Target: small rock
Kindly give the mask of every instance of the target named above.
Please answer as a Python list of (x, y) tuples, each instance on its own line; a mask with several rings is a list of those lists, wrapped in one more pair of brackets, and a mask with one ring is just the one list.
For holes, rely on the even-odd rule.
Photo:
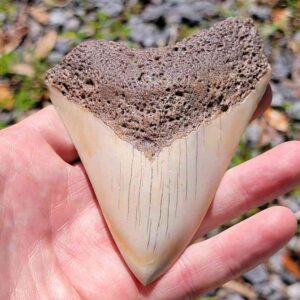
[(76, 31), (78, 30), (80, 26), (80, 22), (78, 18), (74, 17), (68, 20), (67, 21), (64, 27), (65, 31)]
[(219, 289), (215, 289), (213, 290), (212, 290), (206, 293), (205, 295), (208, 297), (212, 297), (216, 295), (218, 290)]
[(85, 23), (88, 23), (93, 21), (97, 19), (97, 15), (96, 12), (91, 12), (87, 14), (84, 18)]
[(298, 252), (299, 250), (300, 252), (300, 237), (296, 235), (292, 237), (292, 240), (291, 238), (287, 245), (289, 249), (291, 249)]
[(272, 79), (278, 81), (282, 81), (290, 76), (293, 64), (293, 58), (292, 54), (290, 50), (287, 49), (285, 50), (280, 51), (280, 53), (274, 53), (274, 56), (272, 64)]
[(241, 296), (235, 293), (236, 294), (230, 294), (224, 299), (231, 300), (243, 300), (245, 299)]
[(269, 19), (271, 15), (271, 8), (270, 6), (258, 5), (252, 4), (249, 9), (249, 14), (250, 12), (251, 16), (255, 18), (263, 21)]
[(261, 129), (262, 129), (259, 123), (255, 120), (256, 121), (251, 122), (247, 128), (246, 129), (245, 134), (246, 142), (250, 145), (248, 146), (253, 147), (255, 146), (259, 143), (261, 136)]
[[(297, 98), (295, 89), (292, 87), (287, 85), (286, 83), (282, 82), (283, 83), (275, 84), (271, 83), (272, 88), (273, 92), (273, 96), (272, 105), (276, 106), (280, 106), (286, 102), (294, 103), (298, 102), (298, 98)], [(278, 99), (274, 100), (274, 98), (278, 97)], [(277, 101), (278, 105), (275, 105)]]
[(276, 291), (274, 292), (270, 295), (268, 296), (268, 300), (290, 300), (292, 299), (288, 299), (288, 297), (281, 293), (279, 293)]
[(289, 208), (295, 213), (299, 211), (300, 211), (300, 204), (299, 197), (295, 196), (291, 196), (286, 195), (280, 202), (281, 203), (285, 206)]
[(269, 283), (273, 290), (284, 290), (285, 286), (281, 279), (279, 275), (275, 274), (272, 274), (270, 277)]
[(283, 252), (279, 251), (269, 258), (269, 263), (270, 267), (273, 271), (277, 273), (281, 273), (283, 270), (282, 260), (281, 257), (282, 253)]
[(55, 9), (50, 13), (49, 20), (50, 25), (59, 26), (63, 26), (66, 21), (66, 17), (64, 11), (61, 9)]
[(77, 7), (79, 8), (74, 9), (74, 15), (80, 17), (86, 16), (85, 15), (86, 13), (84, 9), (83, 10), (81, 6)]
[(262, 296), (267, 297), (272, 294), (273, 291), (272, 286), (268, 283), (270, 282), (262, 282), (260, 283), (255, 283), (253, 287), (256, 293)]
[(263, 282), (268, 280), (268, 274), (264, 265), (260, 265), (255, 268), (245, 273), (244, 273), (243, 277), (250, 282), (254, 284), (262, 283)]
[(280, 81), (285, 79), (288, 75), (290, 72), (290, 70), (284, 58), (282, 57), (278, 57), (274, 62), (272, 65), (272, 79)]
[(33, 20), (29, 20), (29, 36), (31, 37), (32, 41), (36, 42), (40, 36), (41, 36), (43, 31), (43, 27), (39, 24)]
[(132, 17), (131, 17), (129, 21), (129, 25), (132, 29), (130, 34), (133, 41), (141, 44), (146, 47), (157, 46), (157, 39), (159, 32), (157, 28), (152, 24), (146, 24), (141, 21), (141, 20), (134, 16)]
[(0, 113), (0, 119), (1, 123), (3, 123), (8, 124), (12, 122), (14, 118), (12, 112), (8, 111), (10, 112), (6, 112), (2, 111)]
[(55, 45), (55, 50), (60, 53), (65, 54), (68, 52), (69, 52), (70, 48), (70, 41), (67, 39), (60, 39), (62, 40), (58, 40)]
[(285, 142), (285, 137), (281, 134), (277, 132), (275, 132), (277, 133), (273, 135), (271, 141), (271, 147), (274, 147), (284, 142)]
[(299, 42), (300, 44), (300, 31), (298, 31), (294, 34), (293, 39), (295, 42)]
[(300, 300), (300, 283), (298, 282), (294, 284), (287, 287), (287, 293), (290, 298), (290, 300)]
[(143, 11), (141, 16), (144, 21), (147, 22), (155, 21), (159, 19), (160, 17), (164, 17), (164, 14), (165, 6), (161, 7), (161, 6), (150, 5), (146, 7), (144, 11)]
[[(190, 22), (197, 23), (202, 19), (199, 11), (201, 11), (201, 7), (198, 11), (194, 6), (187, 4), (183, 4), (178, 8), (180, 13), (181, 18), (180, 22), (183, 19), (189, 20)], [(201, 4), (202, 2), (202, 1), (198, 3)]]
[(6, 18), (6, 15), (5, 14), (1, 12), (0, 15), (0, 22), (4, 22)]
[(55, 51), (54, 51), (50, 53), (47, 59), (50, 64), (55, 64), (59, 62), (60, 62), (63, 57), (63, 54)]
[(99, 0), (95, 1), (95, 6), (102, 9), (107, 15), (113, 17), (117, 16), (122, 12), (124, 8), (122, 0)]
[(291, 273), (287, 271), (284, 271), (280, 273), (281, 278), (283, 282), (289, 285), (293, 284), (297, 282), (297, 278)]
[(202, 17), (212, 17), (217, 15), (218, 14), (218, 10), (216, 4), (213, 3), (213, 1), (195, 1), (194, 8), (200, 15)]
[(40, 110), (38, 109), (29, 109), (31, 110), (23, 111), (19, 110), (15, 110), (12, 112), (14, 116), (15, 121), (18, 122), (22, 121), (23, 120), (29, 116), (34, 114), (35, 113), (36, 113)]
[(284, 97), (280, 91), (279, 86), (278, 84), (275, 84), (271, 82), (271, 86), (273, 94), (272, 99), (272, 103), (270, 104), (274, 107), (281, 107), (283, 105), (284, 101)]
[[(300, 57), (299, 57), (295, 59), (293, 63), (293, 79), (296, 83), (300, 85)], [(300, 40), (299, 43), (300, 45)]]
[(89, 26), (82, 26), (80, 29), (80, 33), (84, 35), (85, 38), (89, 38), (93, 36), (94, 36), (94, 35), (96, 31), (95, 29)]

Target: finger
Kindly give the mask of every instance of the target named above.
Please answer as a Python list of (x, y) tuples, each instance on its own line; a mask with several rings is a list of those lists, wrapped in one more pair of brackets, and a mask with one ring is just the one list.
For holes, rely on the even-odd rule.
[(246, 162), (227, 171), (220, 184), (215, 196), (215, 198), (196, 236), (201, 236), (210, 230), (232, 219), (253, 208), (263, 204), (287, 192), (300, 183), (300, 167), (296, 167), (300, 165), (300, 142), (296, 141), (290, 141), (282, 144)]
[(256, 110), (253, 115), (252, 119), (254, 119), (261, 115), (270, 105), (272, 100), (272, 90), (270, 86), (271, 85), (268, 85), (264, 94), (264, 95), (259, 103), (259, 104)]
[(192, 300), (194, 296), (204, 293), (211, 289), (219, 286), (260, 263), (281, 248), (293, 235), (296, 229), (296, 220), (293, 214), (289, 209), (282, 207), (272, 207), (238, 224), (218, 235), (206, 241), (190, 245), (178, 261), (162, 279), (157, 282), (153, 287), (150, 299), (182, 299), (189, 295)]
[(53, 105), (47, 107), (25, 119), (16, 126), (12, 126), (9, 130), (25, 130), (26, 134), (31, 131), (33, 131), (38, 134), (38, 138), (45, 141), (61, 158), (67, 162), (71, 162), (77, 159), (78, 155), (76, 150), (71, 140), (66, 131), (64, 126), (59, 117)]

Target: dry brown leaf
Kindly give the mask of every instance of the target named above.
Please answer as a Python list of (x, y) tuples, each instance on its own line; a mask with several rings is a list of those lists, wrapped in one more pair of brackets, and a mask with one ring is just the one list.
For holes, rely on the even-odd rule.
[(37, 58), (44, 58), (48, 55), (55, 45), (57, 38), (57, 32), (53, 30), (49, 31), (42, 37), (37, 41), (37, 44), (35, 49), (34, 54)]
[(23, 6), (20, 11), (19, 16), (15, 23), (5, 31), (1, 28), (0, 29), (0, 55), (9, 53), (13, 51), (22, 41), (24, 37), (27, 33), (28, 31), (27, 22), (28, 16), (26, 12), (26, 8), (27, 7)]
[(264, 116), (264, 117), (268, 124), (275, 129), (281, 132), (288, 132), (289, 128), (289, 122), (288, 118), (284, 113), (274, 109), (270, 108), (269, 108), (265, 111)]
[(32, 65), (25, 63), (21, 63), (19, 64), (13, 65), (10, 70), (11, 72), (15, 74), (22, 75), (30, 77), (33, 77), (35, 73), (35, 71)]
[(282, 262), (285, 268), (290, 272), (297, 278), (300, 280), (300, 266), (298, 262), (294, 260), (291, 256), (292, 256), (290, 252), (290, 251), (283, 253), (282, 258)]
[(272, 15), (273, 23), (282, 29), (287, 29), (289, 23), (289, 19), (291, 15), (291, 13), (289, 9), (287, 8), (277, 8), (272, 10)]
[(10, 87), (7, 83), (0, 83), (0, 107), (3, 108), (8, 109), (12, 109), (14, 104), (14, 97), (13, 92)]
[(42, 94), (40, 98), (40, 101), (43, 102), (50, 102), (49, 90), (48, 92), (47, 88)]
[(257, 299), (257, 295), (256, 294), (247, 284), (240, 282), (236, 280), (232, 280), (224, 284), (223, 287), (225, 288), (233, 291), (251, 300), (253, 299)]
[(49, 19), (49, 15), (47, 9), (45, 7), (39, 6), (32, 6), (29, 10), (29, 12), (32, 18), (36, 21), (41, 24), (47, 24)]
[(0, 29), (0, 55), (2, 54), (6, 54), (12, 52), (21, 42), (23, 38), (27, 33), (28, 29), (26, 25), (17, 24), (10, 30), (5, 32)]

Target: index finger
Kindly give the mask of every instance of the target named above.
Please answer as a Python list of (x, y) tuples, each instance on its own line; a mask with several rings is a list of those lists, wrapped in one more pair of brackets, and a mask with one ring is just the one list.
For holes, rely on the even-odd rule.
[(264, 95), (261, 100), (256, 110), (253, 115), (252, 119), (254, 119), (261, 115), (270, 105), (272, 100), (272, 90), (270, 84), (268, 84), (268, 85), (264, 94)]

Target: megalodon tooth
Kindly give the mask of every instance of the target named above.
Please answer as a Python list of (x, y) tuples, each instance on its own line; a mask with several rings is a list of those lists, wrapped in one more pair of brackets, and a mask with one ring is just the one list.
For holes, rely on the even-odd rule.
[(113, 238), (125, 261), (136, 277), (145, 285), (155, 280), (169, 268), (189, 244), (202, 221), (234, 153), (242, 134), (265, 91), (270, 78), (271, 70), (263, 50), (263, 44), (251, 19), (230, 18), (216, 24), (208, 30), (203, 30), (172, 46), (148, 49), (131, 49), (119, 43), (101, 40), (84, 42), (76, 47), (57, 65), (47, 72), (46, 81), (52, 101), (78, 151), (96, 195)]

